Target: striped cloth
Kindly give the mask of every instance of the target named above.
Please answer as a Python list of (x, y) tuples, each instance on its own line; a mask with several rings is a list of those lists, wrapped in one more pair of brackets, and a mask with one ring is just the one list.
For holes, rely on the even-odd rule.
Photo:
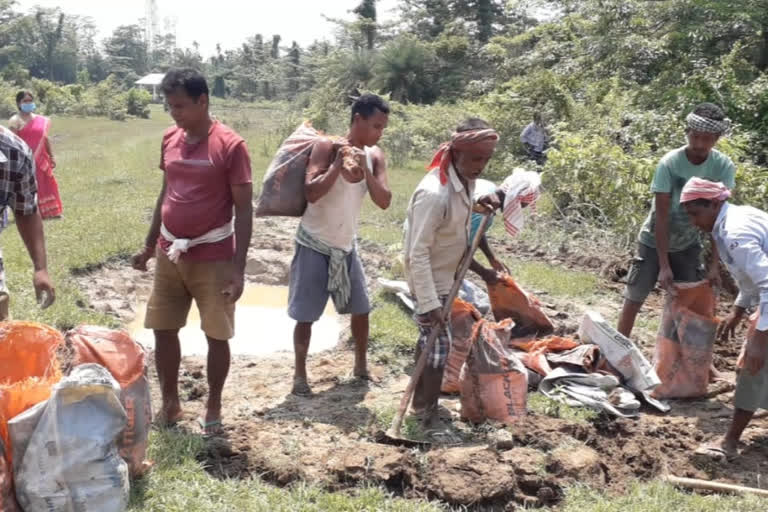
[(540, 195), (541, 178), (538, 173), (531, 171), (527, 171), (521, 168), (516, 168), (513, 172), (502, 184), (500, 188), (505, 193), (505, 198), (503, 208), (503, 216), (506, 230), (512, 237), (517, 236), (524, 226), (523, 205), (532, 205), (536, 202)]
[(731, 195), (730, 191), (722, 182), (715, 182), (693, 176), (686, 184), (681, 192), (680, 203), (685, 203), (699, 199), (715, 201), (726, 201)]

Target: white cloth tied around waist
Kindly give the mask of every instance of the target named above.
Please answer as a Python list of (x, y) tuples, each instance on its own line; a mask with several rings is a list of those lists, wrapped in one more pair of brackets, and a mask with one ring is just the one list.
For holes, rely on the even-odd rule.
[(233, 220), (200, 236), (192, 239), (178, 238), (171, 233), (164, 224), (161, 224), (161, 234), (171, 244), (167, 251), (167, 255), (171, 262), (178, 263), (182, 253), (186, 253), (191, 248), (199, 245), (216, 243), (226, 239), (234, 234), (234, 219)]

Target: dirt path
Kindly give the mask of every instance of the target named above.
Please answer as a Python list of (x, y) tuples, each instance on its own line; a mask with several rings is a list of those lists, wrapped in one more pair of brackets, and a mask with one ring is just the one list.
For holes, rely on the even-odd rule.
[[(690, 455), (697, 445), (724, 432), (729, 421), (731, 392), (705, 400), (673, 401), (673, 411), (663, 416), (646, 410), (637, 421), (602, 417), (592, 422), (578, 422), (532, 413), (524, 422), (507, 428), (490, 425), (472, 426), (458, 421), (458, 399), (442, 400), (442, 414), (454, 419), (455, 444), (422, 451), (377, 443), (377, 432), (385, 425), (408, 380), (394, 368), (372, 367), (381, 382), (364, 385), (348, 377), (354, 360), (345, 333), (338, 350), (310, 356), (309, 370), (315, 394), (308, 398), (289, 395), (293, 365), (291, 353), (262, 358), (234, 357), (224, 396), (225, 437), (208, 441), (203, 460), (212, 476), (236, 478), (259, 476), (280, 486), (302, 479), (334, 490), (348, 488), (363, 482), (374, 482), (404, 496), (426, 496), (453, 504), (495, 510), (511, 509), (508, 502), (536, 506), (558, 503), (566, 486), (579, 482), (620, 494), (634, 479), (649, 480), (667, 472), (678, 476), (717, 479), (757, 487), (759, 475), (768, 468), (768, 421), (757, 420), (744, 436), (749, 445), (740, 459), (728, 464), (699, 464)], [(80, 278), (92, 307), (114, 314), (126, 324), (136, 315), (134, 309), (149, 292), (152, 275), (133, 272), (125, 262), (113, 262)], [(292, 255), (294, 220), (256, 219), (247, 272), (249, 281), (266, 284), (286, 285)], [(184, 358), (180, 383), (187, 416), (180, 427), (198, 433), (194, 419), (204, 410), (206, 388), (203, 358)], [(563, 256), (559, 262), (518, 246), (506, 246), (511, 253), (569, 267), (598, 271), (612, 264), (596, 256)], [(560, 333), (573, 333), (586, 305), (553, 297), (549, 306)], [(391, 264), (392, 257), (374, 244), (361, 243), (361, 252), (370, 282)], [(613, 314), (620, 305), (621, 285), (607, 280), (590, 308)], [(739, 347), (736, 343), (718, 348), (717, 361), (722, 370), (731, 369)], [(648, 355), (652, 349), (653, 333), (642, 332), (639, 336)], [(660, 298), (653, 296), (648, 309), (659, 310)], [(152, 386), (157, 407), (157, 386)]]

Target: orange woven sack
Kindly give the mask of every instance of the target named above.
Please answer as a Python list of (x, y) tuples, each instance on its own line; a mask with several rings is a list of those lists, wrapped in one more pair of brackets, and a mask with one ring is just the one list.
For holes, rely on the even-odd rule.
[[(0, 323), (0, 381), (0, 437), (7, 448), (10, 446), (7, 422), (20, 413), (49, 398), (53, 387), (62, 377), (58, 360), (56, 356), (56, 350), (63, 342), (63, 335), (55, 329), (38, 323), (10, 321)], [(9, 464), (12, 458), (11, 450), (7, 450)]]
[(128, 418), (127, 425), (117, 443), (121, 456), (127, 463), (132, 476), (141, 475), (149, 465), (145, 460), (151, 421), (151, 399), (146, 370), (144, 349), (130, 337), (126, 331), (93, 326), (81, 326), (67, 333), (67, 341), (75, 351), (74, 364), (95, 363), (105, 367), (121, 386), (121, 402)]
[(548, 375), (552, 370), (547, 358), (547, 354), (551, 352), (560, 352), (574, 349), (580, 344), (572, 339), (554, 336), (543, 339), (535, 339), (531, 340), (523, 339), (515, 339), (511, 340), (509, 346), (513, 348), (517, 348), (525, 352), (520, 357), (523, 364), (527, 367), (543, 376)]
[(466, 360), (473, 341), (473, 328), (478, 320), (482, 318), (480, 312), (471, 304), (460, 299), (456, 299), (452, 306), (451, 314), (452, 344), (447, 358), (441, 387), (441, 391), (445, 393), (458, 393), (460, 389), (459, 381), (461, 370)]
[(461, 417), (474, 423), (481, 423), (487, 420), (492, 420), (510, 424), (518, 421), (526, 416), (527, 386), (527, 371), (523, 365), (506, 347), (509, 341), (510, 333), (514, 323), (508, 319), (498, 323), (491, 323), (481, 319), (475, 326), (476, 339), (471, 346), (470, 352), (461, 375)]
[(541, 309), (540, 301), (533, 295), (526, 292), (508, 275), (502, 274), (497, 282), (488, 286), (491, 307), (496, 321), (501, 321), (510, 317), (516, 323), (516, 336), (520, 337), (532, 334), (545, 335), (551, 333), (554, 329), (552, 322)]
[(685, 398), (700, 397), (706, 394), (709, 381), (709, 372), (712, 361), (717, 325), (715, 315), (715, 295), (708, 281), (677, 284), (678, 292), (676, 296), (668, 296), (666, 302), (655, 350), (654, 368), (662, 384), (653, 390), (652, 396), (659, 398)]

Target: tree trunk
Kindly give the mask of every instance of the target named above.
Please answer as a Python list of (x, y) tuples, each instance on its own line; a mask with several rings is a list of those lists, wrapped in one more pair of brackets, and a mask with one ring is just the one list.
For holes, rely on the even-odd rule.
[(763, 26), (761, 33), (761, 41), (758, 58), (757, 66), (761, 71), (765, 71), (768, 67), (768, 26)]

